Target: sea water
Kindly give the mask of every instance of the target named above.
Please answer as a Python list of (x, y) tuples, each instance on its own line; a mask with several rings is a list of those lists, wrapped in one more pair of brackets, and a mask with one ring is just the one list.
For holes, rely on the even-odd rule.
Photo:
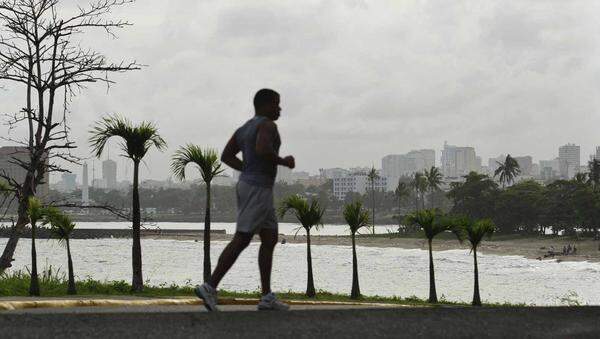
[[(518, 256), (507, 256), (478, 254), (481, 296), (484, 302), (503, 302), (542, 305), (581, 304), (600, 305), (600, 264), (587, 262), (557, 262), (553, 260), (537, 261)], [(361, 292), (365, 295), (371, 295), (427, 298), (429, 289), (428, 270), (428, 251), (419, 249), (364, 247), (358, 245), (357, 250)], [(203, 242), (189, 241), (142, 239), (144, 280), (153, 285), (169, 284), (194, 285), (202, 281)], [(131, 280), (131, 239), (92, 239), (71, 241), (75, 273), (78, 279), (92, 278), (99, 280)], [(473, 291), (473, 256), (468, 250), (434, 251), (435, 270), (438, 296), (447, 300), (470, 302)], [(319, 290), (341, 293), (350, 293), (352, 273), (352, 255), (350, 243), (346, 246), (321, 245), (312, 247), (315, 287)], [(306, 244), (295, 244), (287, 243), (276, 247), (273, 269), (273, 290), (278, 291), (291, 291), (304, 292), (306, 285)], [(257, 260), (259, 243), (252, 243), (240, 257), (222, 283), (221, 288), (236, 291), (257, 291), (260, 284)], [(53, 240), (37, 240), (37, 249), (39, 270), (52, 265), (64, 272), (66, 268), (66, 249)], [(30, 239), (20, 239), (12, 270), (24, 270), (30, 263)], [(226, 242), (216, 241), (211, 244), (211, 254), (213, 267)], [(4, 247), (8, 239), (0, 239), (0, 246)]]

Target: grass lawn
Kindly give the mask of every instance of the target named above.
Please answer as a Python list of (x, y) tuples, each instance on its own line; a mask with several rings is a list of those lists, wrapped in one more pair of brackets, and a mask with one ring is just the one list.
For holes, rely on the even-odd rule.
[[(76, 283), (78, 296), (133, 296), (158, 298), (190, 296), (195, 296), (192, 286), (163, 285), (159, 286), (146, 286), (142, 293), (131, 293), (131, 285), (124, 281), (108, 281), (104, 282), (88, 279)], [(433, 305), (424, 300), (414, 296), (404, 298), (396, 297), (364, 296), (357, 300), (350, 299), (349, 295), (337, 294), (319, 290), (316, 298), (308, 298), (302, 293), (277, 291), (280, 298), (286, 300), (311, 300), (324, 301), (385, 303), (415, 306), (434, 306), (438, 305), (457, 306), (468, 306), (469, 304), (442, 300), (437, 304)], [(0, 275), (0, 297), (22, 296), (28, 296), (30, 277), (28, 273), (20, 272)], [(54, 272), (51, 268), (43, 271), (39, 276), (41, 296), (46, 297), (67, 297), (67, 284), (64, 275)], [(250, 291), (236, 292), (220, 290), (219, 297), (226, 298), (260, 298), (260, 291)], [(524, 305), (496, 304), (485, 304), (489, 306), (526, 306)]]

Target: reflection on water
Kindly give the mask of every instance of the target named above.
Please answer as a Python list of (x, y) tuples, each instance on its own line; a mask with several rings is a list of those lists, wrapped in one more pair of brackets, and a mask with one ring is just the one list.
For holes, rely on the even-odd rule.
[[(600, 301), (600, 282), (597, 278), (600, 272), (600, 264), (584, 262), (561, 262), (532, 260), (517, 256), (479, 255), (481, 295), (484, 301), (552, 305), (561, 304), (561, 298), (575, 292), (580, 303), (599, 305)], [(361, 292), (366, 295), (398, 296), (405, 297), (414, 295), (424, 299), (428, 296), (428, 259), (426, 251), (418, 249), (359, 247), (358, 254)], [(187, 283), (198, 284), (202, 277), (202, 242), (166, 240), (143, 240), (144, 276), (152, 285), (176, 283), (182, 285)], [(92, 240), (72, 240), (72, 249), (76, 275), (81, 279), (88, 277), (100, 280), (130, 280), (131, 264), (130, 259), (131, 241), (127, 239), (96, 239)], [(450, 300), (470, 301), (472, 296), (472, 257), (467, 250), (434, 251), (438, 295)], [(349, 293), (351, 285), (351, 246), (325, 246), (312, 247), (315, 282), (316, 288), (333, 292)], [(273, 279), (274, 290), (304, 292), (306, 280), (306, 244), (278, 245), (275, 256)], [(221, 287), (228, 290), (257, 290), (260, 283), (256, 257), (259, 245), (253, 243), (235, 264), (229, 275), (225, 277)], [(47, 265), (66, 267), (66, 256), (65, 249), (52, 240), (39, 240), (38, 251), (40, 268)], [(29, 264), (30, 239), (22, 239), (17, 248), (13, 269), (22, 269)], [(212, 242), (213, 266), (226, 243), (222, 242)], [(0, 239), (0, 247), (6, 245), (6, 239)]]

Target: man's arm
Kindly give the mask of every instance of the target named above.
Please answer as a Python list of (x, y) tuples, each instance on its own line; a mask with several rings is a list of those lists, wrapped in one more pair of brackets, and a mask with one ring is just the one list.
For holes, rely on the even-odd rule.
[(241, 172), (243, 168), (243, 164), (242, 160), (237, 157), (237, 154), (241, 151), (238, 145), (234, 134), (228, 142), (223, 151), (221, 157), (221, 161), (233, 169)]
[(259, 125), (256, 146), (256, 153), (267, 160), (276, 164), (277, 165), (282, 165), (293, 169), (295, 166), (295, 159), (291, 156), (287, 156), (283, 158), (279, 157), (277, 153), (273, 148), (274, 142), (278, 135), (277, 127), (273, 121), (267, 121)]

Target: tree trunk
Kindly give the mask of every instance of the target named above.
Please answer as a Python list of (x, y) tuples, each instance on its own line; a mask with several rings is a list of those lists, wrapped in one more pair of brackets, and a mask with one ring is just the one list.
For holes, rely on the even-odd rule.
[(0, 260), (0, 273), (3, 273), (4, 271), (12, 266), (13, 256), (21, 234), (28, 221), (27, 211), (29, 198), (34, 195), (34, 190), (31, 183), (34, 174), (27, 173), (27, 177), (24, 181), (21, 199), (19, 201), (17, 222), (15, 226), (12, 228), (11, 233)]
[(29, 287), (29, 295), (34, 296), (40, 296), (40, 283), (38, 279), (37, 268), (37, 254), (35, 248), (35, 231), (36, 227), (34, 222), (31, 225), (31, 281)]
[(132, 268), (133, 272), (132, 281), (132, 290), (135, 292), (141, 292), (143, 288), (142, 261), (140, 234), (141, 222), (139, 188), (139, 161), (134, 161), (134, 165), (133, 190), (132, 194), (133, 198), (132, 207), (132, 217), (133, 221), (132, 226), (132, 236), (133, 240), (132, 251)]
[(374, 184), (372, 184), (372, 234), (375, 235), (375, 193)]
[(66, 292), (70, 295), (74, 295), (77, 294), (75, 283), (74, 274), (73, 264), (71, 255), (69, 239), (67, 237), (66, 241), (68, 260), (68, 292)]
[(211, 216), (210, 212), (211, 208), (211, 187), (210, 182), (206, 182), (206, 201), (205, 216), (204, 227), (203, 250), (204, 254), (203, 269), (203, 276), (204, 282), (210, 280), (211, 272), (210, 244), (210, 230)]
[(316, 294), (314, 284), (312, 265), (311, 245), (310, 234), (310, 229), (306, 229), (307, 233), (307, 270), (308, 274), (307, 279), (307, 283), (306, 296), (312, 298), (316, 296)]
[(38, 275), (37, 266), (37, 258), (35, 242), (36, 236), (36, 227), (35, 223), (32, 223), (31, 228), (32, 235), (31, 242), (32, 240), (31, 247), (31, 261), (32, 265), (30, 281), (29, 296), (40, 296), (40, 291)]
[(429, 251), (429, 267), (430, 285), (429, 300), (427, 300), (431, 303), (438, 303), (435, 283), (434, 266), (432, 251), (432, 239), (428, 239)]
[(419, 196), (418, 191), (415, 191), (415, 210), (418, 211), (419, 211)]
[(434, 191), (431, 191), (430, 196), (430, 208), (433, 209), (434, 207)]
[(478, 269), (477, 256), (477, 252), (476, 247), (473, 248), (474, 260), (474, 291), (472, 305), (475, 306), (481, 306), (481, 302), (479, 288)]
[(353, 232), (351, 236), (352, 241), (353, 263), (353, 275), (352, 280), (351, 299), (358, 299), (361, 295), (360, 291), (359, 282), (358, 272), (357, 261), (356, 248), (355, 237), (355, 233)]

